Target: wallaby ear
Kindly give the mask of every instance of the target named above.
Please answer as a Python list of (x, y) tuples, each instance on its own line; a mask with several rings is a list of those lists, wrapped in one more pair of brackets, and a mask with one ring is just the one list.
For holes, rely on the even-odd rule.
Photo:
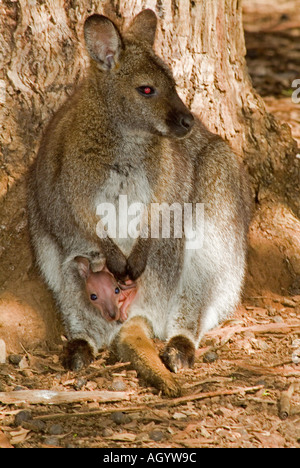
[(111, 20), (104, 16), (95, 14), (86, 19), (84, 26), (84, 32), (86, 47), (92, 59), (98, 62), (101, 69), (105, 71), (112, 69), (117, 65), (122, 46), (122, 41), (119, 33), (116, 27)]
[(127, 31), (128, 33), (133, 34), (136, 39), (142, 40), (148, 42), (152, 47), (154, 43), (157, 24), (157, 17), (155, 13), (150, 9), (146, 9), (141, 11), (138, 15), (136, 15), (129, 27)]
[(75, 260), (77, 261), (78, 267), (78, 271), (81, 277), (85, 279), (87, 279), (90, 274), (90, 270), (89, 261), (86, 257), (76, 257)]

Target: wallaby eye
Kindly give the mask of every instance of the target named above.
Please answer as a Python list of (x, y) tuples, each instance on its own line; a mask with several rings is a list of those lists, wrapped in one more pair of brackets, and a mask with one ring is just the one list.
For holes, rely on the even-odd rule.
[(141, 86), (137, 88), (137, 91), (143, 96), (152, 96), (156, 94), (156, 92), (154, 88), (150, 86)]
[(90, 297), (91, 300), (93, 301), (97, 300), (97, 295), (95, 294), (91, 294)]
[(121, 288), (117, 287), (115, 289), (115, 294), (119, 294), (120, 293), (120, 289)]

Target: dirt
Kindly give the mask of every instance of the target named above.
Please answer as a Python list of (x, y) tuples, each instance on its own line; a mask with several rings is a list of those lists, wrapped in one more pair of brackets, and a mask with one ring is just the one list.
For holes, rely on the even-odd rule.
[[(193, 369), (180, 371), (176, 376), (183, 388), (182, 399), (166, 399), (154, 389), (147, 386), (126, 363), (111, 363), (107, 351), (100, 352), (95, 362), (87, 369), (78, 373), (67, 372), (61, 365), (60, 358), (64, 342), (62, 329), (58, 321), (51, 295), (39, 277), (30, 252), (25, 212), (17, 205), (12, 197), (12, 202), (5, 205), (5, 219), (10, 211), (10, 222), (0, 227), (2, 241), (0, 281), (0, 336), (7, 346), (6, 362), (0, 365), (0, 393), (22, 390), (52, 390), (64, 395), (73, 391), (84, 392), (85, 400), (58, 404), (2, 403), (0, 394), (0, 447), (31, 447), (171, 448), (234, 447), (300, 447), (300, 262), (299, 233), (293, 231), (293, 224), (289, 222), (291, 214), (282, 206), (270, 207), (266, 204), (258, 208), (250, 229), (249, 267), (242, 304), (231, 319), (206, 335), (202, 341)], [(268, 111), (291, 126), (294, 137), (300, 146), (300, 105), (292, 102), (292, 81), (300, 77), (300, 17), (295, 8), (295, 1), (271, 1), (259, 2), (244, 0), (244, 11), (248, 67), (254, 86), (264, 98)], [(96, 390), (113, 392), (121, 397), (119, 401), (101, 402), (94, 397)], [(18, 188), (20, 207), (25, 196), (23, 189)], [(283, 413), (283, 396), (288, 399), (287, 410)], [(280, 229), (286, 233), (285, 242), (279, 234)], [(157, 350), (161, 349), (162, 343), (156, 341)]]

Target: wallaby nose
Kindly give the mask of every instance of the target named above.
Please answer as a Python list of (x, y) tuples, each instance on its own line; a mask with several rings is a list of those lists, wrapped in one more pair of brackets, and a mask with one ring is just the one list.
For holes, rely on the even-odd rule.
[(194, 123), (194, 118), (192, 114), (183, 114), (180, 118), (180, 125), (188, 131), (189, 130), (193, 127)]
[(187, 110), (185, 106), (181, 105), (179, 109), (173, 108), (168, 114), (166, 121), (170, 129), (171, 133), (174, 137), (183, 138), (189, 133), (192, 128), (194, 124), (194, 118), (192, 114)]
[(113, 305), (112, 305), (110, 306), (109, 306), (107, 310), (109, 317), (113, 320), (115, 320), (119, 318), (119, 311), (118, 307), (117, 307)]
[(101, 304), (101, 308), (102, 314), (103, 317), (110, 322), (110, 321), (119, 320), (120, 314), (119, 307), (112, 303), (113, 302), (106, 301), (106, 302)]

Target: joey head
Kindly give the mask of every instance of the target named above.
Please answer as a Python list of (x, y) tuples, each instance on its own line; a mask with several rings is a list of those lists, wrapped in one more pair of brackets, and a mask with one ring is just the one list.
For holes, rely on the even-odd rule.
[[(157, 20), (153, 10), (142, 10), (125, 31), (120, 31), (109, 18), (96, 14), (87, 18), (84, 25), (85, 45), (91, 61), (85, 78), (54, 116), (46, 128), (37, 157), (30, 172), (28, 192), (29, 221), (32, 243), (41, 272), (54, 295), (62, 317), (68, 339), (66, 365), (75, 370), (89, 364), (99, 349), (108, 345), (120, 360), (130, 361), (144, 379), (167, 395), (179, 395), (180, 388), (174, 375), (179, 369), (193, 365), (196, 350), (204, 334), (231, 314), (239, 301), (244, 275), (249, 217), (248, 192), (245, 176), (236, 156), (220, 137), (211, 133), (199, 119), (192, 114), (177, 94), (175, 81), (170, 70), (153, 50)], [(190, 248), (189, 240), (192, 228), (185, 225), (181, 236), (159, 234), (151, 237), (151, 208), (166, 206), (171, 209), (175, 204), (183, 209), (188, 204), (194, 207), (200, 203), (204, 206), (204, 236), (201, 245)], [(148, 215), (141, 219), (136, 237), (127, 235), (132, 221), (118, 203), (120, 195), (125, 195), (129, 206), (146, 206)], [(122, 289), (121, 285), (129, 285), (131, 280), (137, 286), (131, 290), (132, 299), (121, 307), (115, 291), (119, 286), (124, 297), (129, 290)], [(114, 224), (107, 230), (105, 218), (99, 215), (99, 207), (112, 206)], [(165, 348), (159, 357), (151, 337), (165, 341)], [(93, 272), (93, 264), (104, 263), (109, 271)], [(170, 233), (174, 232), (175, 216), (170, 216)]]
[(127, 310), (136, 293), (136, 288), (134, 283), (129, 280), (124, 284), (118, 283), (112, 274), (105, 267), (99, 271), (92, 272), (88, 259), (84, 257), (76, 257), (75, 259), (78, 264), (78, 269), (80, 276), (84, 279), (85, 287), (89, 301), (99, 310), (103, 318), (109, 321), (117, 321), (124, 322), (127, 318)]

